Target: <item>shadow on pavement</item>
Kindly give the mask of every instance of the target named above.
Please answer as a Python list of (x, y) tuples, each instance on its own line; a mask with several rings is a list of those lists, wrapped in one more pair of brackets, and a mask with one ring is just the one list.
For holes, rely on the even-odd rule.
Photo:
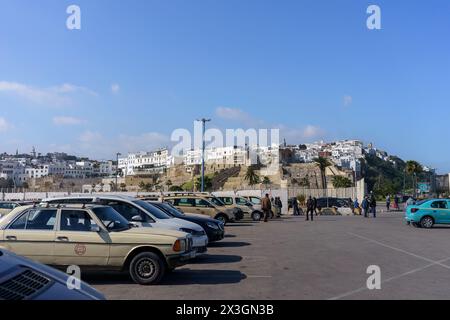
[(233, 234), (225, 234), (225, 236), (223, 237), (228, 238), (234, 238), (237, 236)]
[(242, 247), (251, 245), (250, 243), (246, 242), (233, 242), (229, 241), (231, 242), (219, 242), (211, 243), (209, 246), (209, 247), (214, 248), (218, 248), (235, 247)]
[(226, 228), (237, 227), (250, 227), (255, 225), (252, 223), (242, 223), (238, 222), (240, 223), (227, 224), (226, 227)]
[(207, 254), (209, 255), (202, 256), (192, 260), (191, 264), (195, 264), (197, 265), (202, 264), (223, 263), (233, 263), (242, 261), (242, 257), (241, 256), (233, 255), (221, 255), (219, 254), (215, 255), (211, 255)]
[(166, 276), (161, 283), (160, 286), (169, 285), (185, 285), (198, 284), (202, 285), (223, 284), (227, 284), (238, 283), (242, 280), (246, 278), (245, 274), (241, 273), (240, 271), (226, 270), (200, 270), (182, 269), (178, 269), (172, 273), (166, 275)]

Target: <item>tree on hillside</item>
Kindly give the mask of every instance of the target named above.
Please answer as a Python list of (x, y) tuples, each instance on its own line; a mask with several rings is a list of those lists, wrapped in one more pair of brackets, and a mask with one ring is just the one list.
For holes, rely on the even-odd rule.
[(173, 184), (171, 180), (170, 179), (166, 181), (165, 185), (166, 185), (168, 190), (170, 190), (170, 189)]
[(271, 184), (272, 183), (269, 177), (265, 176), (263, 179), (262, 183), (265, 187), (267, 189)]
[(257, 184), (260, 182), (260, 178), (256, 172), (253, 166), (249, 166), (247, 169), (247, 171), (244, 177), (244, 180), (247, 181), (248, 185), (252, 186)]
[(342, 176), (334, 176), (332, 180), (333, 187), (337, 189), (340, 188), (348, 188), (352, 187), (353, 183), (352, 182), (349, 178)]
[(327, 187), (326, 174), (326, 168), (327, 168), (333, 165), (332, 164), (327, 158), (322, 157), (318, 157), (318, 158), (313, 159), (314, 163), (319, 167), (321, 173), (321, 177), (323, 189), (326, 189)]
[[(212, 187), (212, 178), (206, 175), (204, 177), (204, 190), (207, 191), (211, 191)], [(194, 182), (196, 192), (197, 191), (201, 189), (201, 177), (197, 177)]]
[(417, 197), (417, 189), (418, 175), (422, 173), (423, 172), (423, 168), (421, 164), (419, 162), (412, 160), (406, 162), (406, 173), (412, 176), (413, 177), (413, 181), (414, 197)]

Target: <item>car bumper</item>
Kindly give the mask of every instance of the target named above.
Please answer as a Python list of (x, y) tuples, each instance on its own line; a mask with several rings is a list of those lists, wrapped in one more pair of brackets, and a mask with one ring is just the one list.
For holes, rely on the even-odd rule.
[(213, 242), (222, 240), (224, 238), (225, 232), (224, 230), (215, 230), (208, 233), (209, 242)]
[(186, 264), (189, 263), (189, 260), (194, 259), (197, 255), (196, 251), (192, 250), (192, 251), (178, 255), (174, 255), (167, 257), (167, 261), (168, 267), (172, 269)]
[(206, 250), (208, 243), (208, 237), (207, 235), (203, 235), (205, 236), (193, 237), (193, 248), (192, 246), (193, 251), (195, 251), (197, 256), (201, 255), (205, 253), (206, 253), (207, 249)]

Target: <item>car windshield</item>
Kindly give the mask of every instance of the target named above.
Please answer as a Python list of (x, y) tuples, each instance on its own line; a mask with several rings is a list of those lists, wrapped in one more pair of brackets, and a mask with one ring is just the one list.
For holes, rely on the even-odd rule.
[(168, 214), (174, 217), (185, 217), (185, 214), (171, 205), (167, 203), (152, 203), (156, 206)]
[(136, 200), (132, 202), (135, 204), (136, 204), (145, 210), (153, 216), (158, 219), (171, 219), (172, 217), (167, 214), (163, 211), (157, 207), (145, 201), (141, 200)]
[(115, 210), (111, 207), (99, 207), (92, 210), (98, 218), (106, 226), (109, 231), (122, 231), (130, 229), (130, 225), (128, 221), (123, 217)]
[(225, 204), (219, 199), (215, 197), (209, 197), (208, 199), (214, 204), (217, 206), (225, 206)]

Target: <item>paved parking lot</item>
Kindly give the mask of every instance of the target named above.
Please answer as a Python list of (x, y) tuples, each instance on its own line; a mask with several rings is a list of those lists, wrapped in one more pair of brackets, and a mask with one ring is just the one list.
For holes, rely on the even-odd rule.
[[(208, 255), (167, 275), (162, 284), (148, 287), (136, 285), (125, 275), (105, 273), (86, 273), (83, 279), (105, 294), (110, 299), (191, 299), (197, 300), (212, 299), (216, 300), (227, 299), (413, 299), (450, 299), (450, 249), (449, 242), (450, 228), (442, 227), (429, 230), (417, 229), (402, 224), (403, 213), (386, 213), (373, 220), (360, 217), (319, 217), (313, 222), (306, 222), (303, 217), (288, 217), (265, 224), (246, 221), (228, 226), (226, 239), (211, 246)], [(366, 287), (368, 265), (377, 265), (381, 268), (382, 289), (369, 291)]]

